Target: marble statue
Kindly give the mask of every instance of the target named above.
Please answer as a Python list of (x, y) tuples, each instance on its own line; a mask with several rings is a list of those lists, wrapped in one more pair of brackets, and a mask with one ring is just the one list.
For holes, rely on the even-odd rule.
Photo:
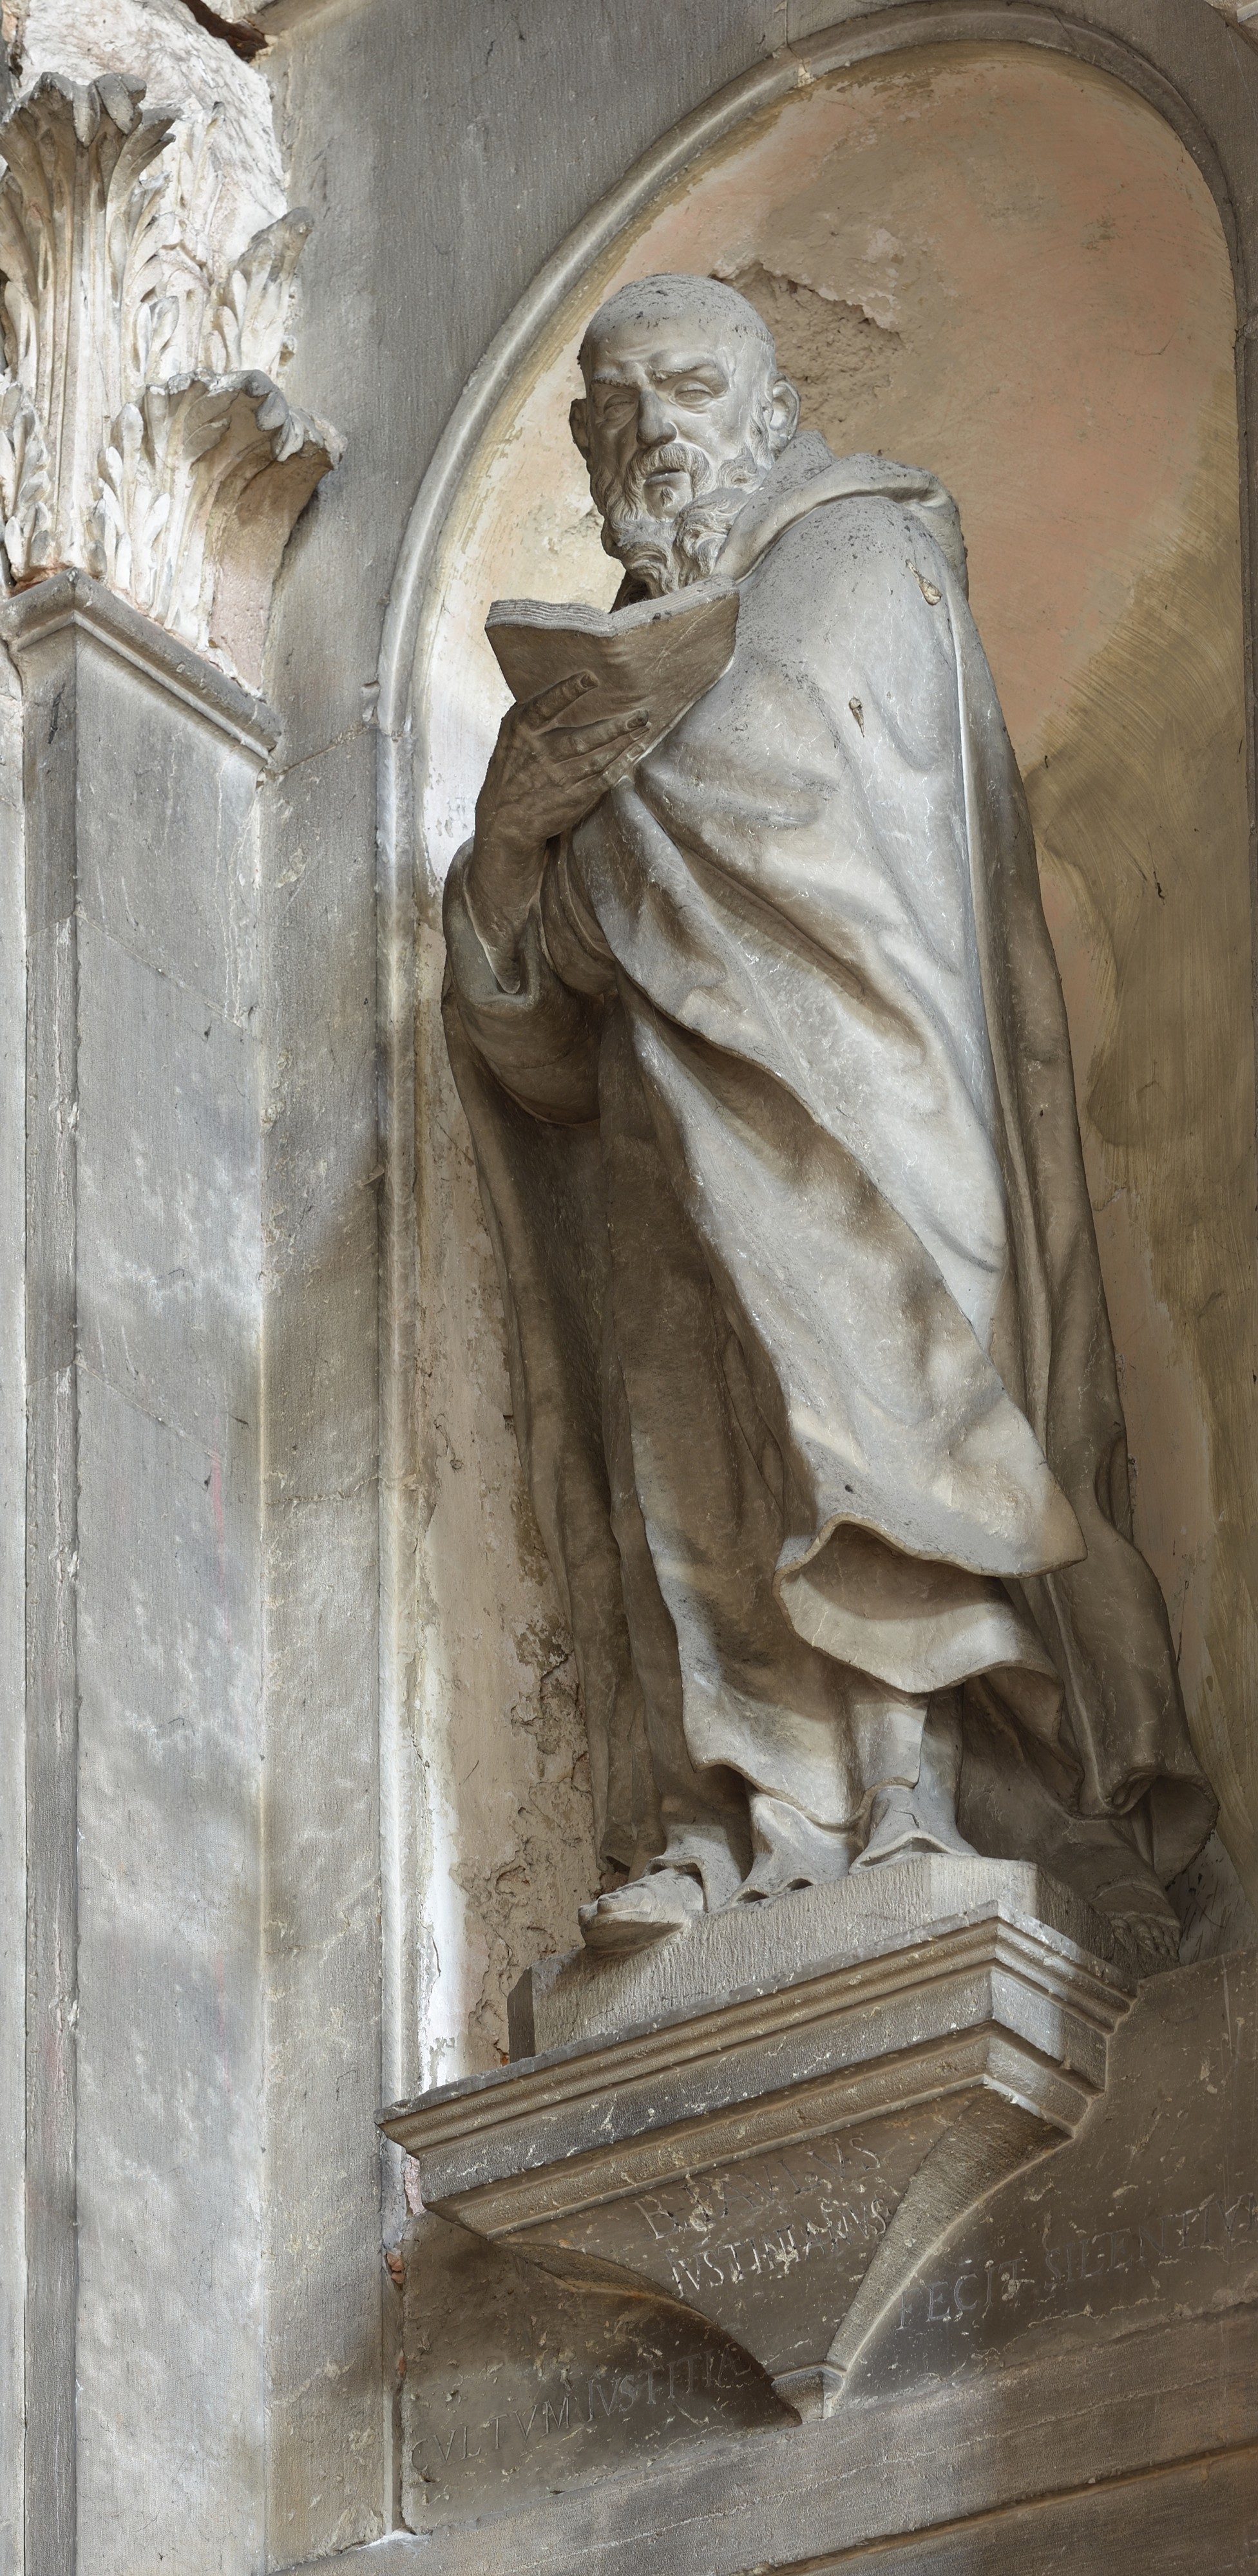
[(628, 604), (716, 578), (738, 585), (738, 628), (730, 667), (653, 748), (637, 708), (582, 722), (580, 671), (507, 714), (446, 899), (448, 1035), (507, 1304), (517, 1437), (577, 1647), (609, 1887), (581, 1915), (590, 1946), (628, 1950), (678, 1931), (690, 1918), (933, 1851), (1038, 1860), (1121, 1926), (1149, 1960), (1173, 1957), (1177, 1923), (1164, 1891), (1210, 1831), (1215, 1805), (1189, 1745), (1164, 1601), (1132, 1539), (1126, 1437), (1077, 1125), (1066, 1024), (1021, 783), (970, 607), (958, 512), (936, 476), (864, 454), (838, 462), (799, 418), (765, 323), (737, 292), (709, 280), (664, 275), (620, 289), (587, 328), (572, 424)]

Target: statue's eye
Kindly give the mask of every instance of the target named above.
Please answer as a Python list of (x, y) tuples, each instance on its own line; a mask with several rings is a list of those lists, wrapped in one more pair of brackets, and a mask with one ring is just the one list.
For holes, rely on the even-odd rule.
[(628, 388), (622, 390), (603, 393), (600, 405), (600, 416), (606, 423), (619, 424), (636, 414), (638, 397)]
[(675, 398), (689, 407), (699, 407), (713, 398), (713, 388), (698, 380), (681, 382), (673, 388)]

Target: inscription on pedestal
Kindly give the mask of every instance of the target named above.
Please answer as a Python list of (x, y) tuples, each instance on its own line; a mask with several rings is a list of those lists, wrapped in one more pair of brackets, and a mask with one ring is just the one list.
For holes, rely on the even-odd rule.
[(405, 2371), (402, 2384), (405, 2518), (416, 2531), (493, 2510), (496, 2504), (562, 2488), (704, 2437), (742, 2435), (789, 2419), (753, 2359), (693, 2317), (622, 2294), (561, 2287), (553, 2278), (437, 2218), (423, 2217), (412, 2230), (406, 2248)]
[[(999, 2333), (1011, 2318), (1020, 2326), (1037, 2313), (1090, 2314), (1163, 2295), (1162, 2273), (1169, 2267), (1189, 2263), (1196, 2273), (1207, 2259), (1227, 2270), (1238, 2257), (1243, 2267), (1258, 2242), (1258, 2193), (1250, 2189), (1228, 2200), (1224, 2186), (1194, 2207), (1162, 2212), (1115, 2227), (1067, 2221), (1057, 2242), (1025, 2247), (1010, 2257), (986, 2256), (979, 2267), (964, 2256), (957, 2274), (913, 2281), (901, 2292), (898, 2331), (914, 2333), (933, 2327), (960, 2328), (968, 2335)], [(1194, 2279), (1192, 2294), (1195, 2302), (1202, 2285)]]
[(785, 2275), (816, 2253), (845, 2256), (858, 2247), (868, 2249), (886, 2230), (895, 2196), (889, 2183), (879, 2196), (880, 2158), (870, 2146), (844, 2150), (832, 2136), (807, 2146), (797, 2146), (751, 2164), (684, 2178), (681, 2187), (640, 2197), (633, 2205), (654, 2240), (669, 2247), (667, 2260), (678, 2295), (729, 2286), (776, 2271)]
[(412, 2466), (430, 2492), (444, 2482), (456, 2483), (463, 2468), (492, 2463), (508, 2476), (543, 2445), (558, 2441), (565, 2445), (562, 2463), (553, 2457), (543, 2464), (548, 2479), (556, 2467), (572, 2472), (646, 2445), (673, 2426), (688, 2426), (692, 2431), (718, 2429), (725, 2419), (741, 2430), (746, 2418), (737, 2393), (760, 2375), (746, 2357), (726, 2349), (707, 2347), (630, 2369), (612, 2368), (583, 2377), (556, 2375), (541, 2389), (524, 2382), (495, 2391), (500, 2401), (491, 2414), (415, 2409)]
[(1148, 1986), (1114, 2042), (1111, 2084), (1076, 2140), (1044, 2167), (1004, 2187), (905, 2282), (860, 2372), (863, 2387), (942, 2377), (1004, 2354), (1016, 2340), (1031, 2348), (1056, 2333), (1072, 2336), (1156, 2326), (1173, 2312), (1231, 2305), (1258, 2290), (1258, 2133), (1251, 2075), (1242, 2064), (1254, 1998), (1254, 1962), (1238, 1960), (1181, 1972)]
[(521, 2251), (545, 2249), (551, 2262), (564, 2250), (621, 2263), (741, 2340), (754, 2313), (759, 2355), (776, 2375), (823, 2351), (886, 2231), (908, 2183), (937, 2137), (955, 2116), (955, 2104), (947, 2100), (867, 2123), (841, 2137), (831, 2134), (713, 2169), (690, 2172), (589, 2215), (581, 2213), (529, 2231), (519, 2239)]

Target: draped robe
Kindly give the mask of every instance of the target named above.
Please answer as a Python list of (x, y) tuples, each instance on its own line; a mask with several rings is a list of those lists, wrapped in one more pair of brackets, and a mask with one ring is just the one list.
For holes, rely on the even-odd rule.
[(1123, 1875), (1125, 1854), (1167, 1881), (1201, 1845), (1214, 1805), (1190, 1751), (1163, 1598), (1131, 1535), (1126, 1438), (1076, 1119), (1067, 1029), (1023, 790), (968, 600), (956, 510), (934, 478), (868, 456), (842, 462), (807, 435), (795, 439), (735, 524), (718, 568), (740, 580), (737, 644), (729, 671), (572, 835), (550, 846), (540, 899), (523, 931), (519, 993), (500, 990), (468, 916), (463, 852), (447, 886), (447, 1032), (506, 1300), (516, 1428), (530, 1489), (577, 1643), (604, 1854), (630, 1867), (664, 1843), (702, 1861), (710, 1903), (746, 1866), (748, 1799), (769, 1791), (823, 1827), (852, 1826), (895, 1765), (905, 1708), (953, 1690), (963, 1711), (962, 1826), (981, 1850), (1043, 1859), (1089, 1892)]

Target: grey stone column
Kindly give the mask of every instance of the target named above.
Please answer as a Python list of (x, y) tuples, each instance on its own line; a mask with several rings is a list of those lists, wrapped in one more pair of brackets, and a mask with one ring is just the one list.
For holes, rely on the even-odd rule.
[(262, 1102), (256, 785), (279, 728), (262, 702), (81, 573), (64, 572), (0, 607), (0, 632), (21, 676), (27, 933), (26, 1164), (26, 1783), (28, 1888), (26, 2366), (26, 2567), (31, 2572), (258, 2567), (263, 2557), (262, 1421)]

